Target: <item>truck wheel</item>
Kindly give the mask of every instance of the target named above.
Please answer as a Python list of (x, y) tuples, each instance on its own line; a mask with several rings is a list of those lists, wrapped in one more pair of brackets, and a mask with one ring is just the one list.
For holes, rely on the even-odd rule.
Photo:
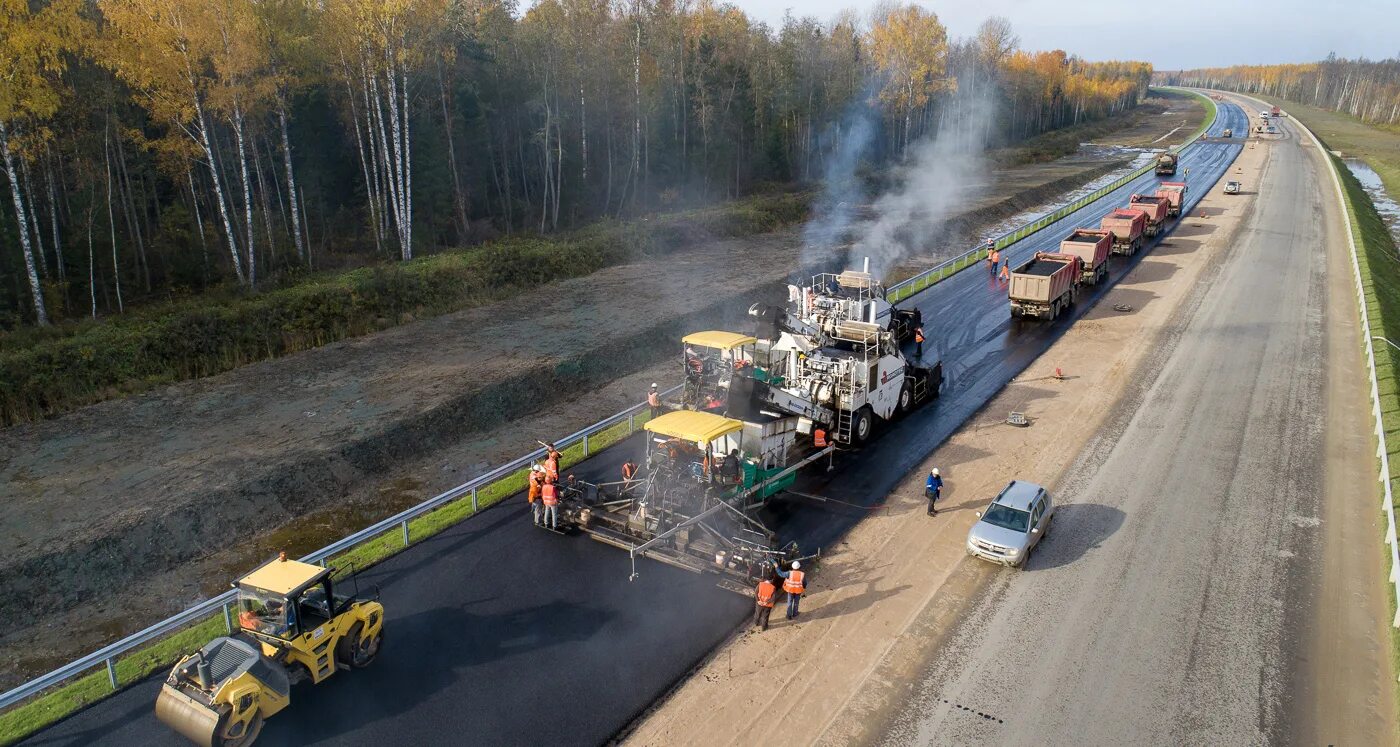
[(349, 632), (341, 640), (337, 645), (337, 659), (339, 663), (358, 669), (364, 668), (370, 665), (376, 657), (382, 644), (383, 636), (382, 627), (380, 632), (368, 638), (363, 634), (363, 622), (356, 622)]
[(853, 419), (851, 424), (853, 441), (858, 444), (866, 442), (871, 434), (873, 423), (873, 418), (869, 407), (865, 406), (853, 413)]
[(901, 414), (907, 413), (911, 409), (913, 404), (911, 387), (906, 382), (902, 387), (897, 400), (897, 411)]

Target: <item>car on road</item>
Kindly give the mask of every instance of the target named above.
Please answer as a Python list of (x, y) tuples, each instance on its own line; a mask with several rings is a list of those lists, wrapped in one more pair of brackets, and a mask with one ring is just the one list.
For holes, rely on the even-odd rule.
[(1229, 138), (1233, 137), (1233, 130), (1230, 128), (1225, 128), (1222, 133), (1222, 137)]
[(1224, 189), (1224, 194), (1239, 194), (1241, 190), (1242, 186), (1239, 181), (1231, 180), (1226, 182)]
[(1023, 480), (1012, 480), (996, 497), (985, 510), (977, 513), (979, 520), (969, 531), (966, 548), (970, 555), (1011, 567), (1020, 567), (1025, 563), (1034, 548), (1048, 531), (1054, 511), (1054, 505), (1048, 492), (1042, 486)]

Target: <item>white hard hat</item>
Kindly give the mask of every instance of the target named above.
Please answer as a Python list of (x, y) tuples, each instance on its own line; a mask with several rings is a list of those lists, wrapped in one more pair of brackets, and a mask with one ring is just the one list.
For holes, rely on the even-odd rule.
[(538, 463), (531, 465), (531, 470), (534, 471), (541, 471), (541, 467)]
[(931, 470), (931, 474), (935, 476), (941, 475), (939, 469), (935, 467)]
[(792, 564), (792, 569), (794, 570), (798, 570), (801, 566), (800, 561), (794, 561)]
[(657, 383), (652, 383), (650, 387), (654, 389), (659, 387)]

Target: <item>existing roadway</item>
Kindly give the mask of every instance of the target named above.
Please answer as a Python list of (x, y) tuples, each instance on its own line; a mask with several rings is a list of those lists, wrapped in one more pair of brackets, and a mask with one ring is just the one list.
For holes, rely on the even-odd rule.
[[(711, 585), (714, 579), (647, 562), (632, 582), (626, 553), (581, 537), (563, 538), (532, 527), (522, 500), (513, 499), (415, 546), (361, 574), (361, 586), (379, 585), (387, 611), (385, 647), (371, 669), (339, 675), (319, 687), (298, 687), (289, 708), (268, 721), (259, 745), (405, 743), (598, 744), (615, 734), (690, 669), (746, 616), (752, 602)], [(1011, 322), (1005, 290), (980, 267), (965, 271), (900, 304), (920, 306), (928, 339), (925, 360), (942, 359), (947, 380), (941, 399), (890, 427), (857, 454), (843, 455), (832, 478), (808, 489), (857, 505), (879, 500), (906, 473), (1054, 341), (1107, 286), (1102, 286), (1056, 323)], [(158, 676), (113, 696), (32, 737), (27, 744), (179, 745), (184, 743), (153, 717)], [(773, 520), (782, 533), (810, 548), (828, 545), (858, 520), (860, 511), (832, 511), (802, 503), (780, 506)], [(1074, 227), (1096, 226), (1101, 215), (1126, 204), (1132, 192), (1153, 192), (1158, 179), (1148, 174), (1017, 245), (1008, 252), (1013, 264), (1036, 251), (1053, 250)], [(1176, 180), (1188, 182), (1187, 212), (1226, 171), (1244, 140), (1193, 143), (1183, 151)], [(621, 459), (641, 447), (636, 443), (617, 446), (572, 470), (585, 479), (615, 479)], [(1247, 117), (1239, 107), (1223, 103), (1209, 134), (1246, 132)], [(1141, 255), (1114, 259), (1111, 279), (1116, 282)]]

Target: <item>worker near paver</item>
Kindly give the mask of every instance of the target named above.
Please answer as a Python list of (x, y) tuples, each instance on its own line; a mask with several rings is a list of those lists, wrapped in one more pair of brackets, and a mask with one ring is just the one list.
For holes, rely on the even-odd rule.
[(728, 455), (720, 466), (720, 473), (722, 481), (729, 483), (736, 483), (740, 482), (741, 470), (741, 458), (737, 449), (731, 449)]
[(936, 503), (941, 497), (941, 491), (943, 484), (939, 469), (935, 467), (931, 471), (926, 481), (926, 496), (929, 502), (928, 505), (927, 515), (932, 516), (937, 514)]
[(764, 632), (768, 629), (770, 616), (775, 604), (777, 588), (766, 575), (758, 582), (755, 594), (755, 607), (754, 626)]
[(544, 476), (551, 482), (557, 482), (559, 479), (559, 465), (558, 452), (551, 450), (544, 461)]
[(989, 274), (995, 274), (999, 260), (998, 251), (994, 248), (989, 248), (986, 259), (989, 270)]
[(630, 483), (635, 478), (638, 471), (638, 465), (631, 461), (625, 461), (622, 466), (621, 470), (624, 484)]
[(558, 509), (559, 500), (558, 489), (553, 480), (546, 476), (541, 489), (541, 493), (544, 510), (544, 519), (550, 529), (557, 529)]
[(916, 358), (921, 358), (922, 356), (923, 345), (925, 338), (921, 325), (920, 327), (916, 327), (914, 334), (914, 339), (916, 346)]
[(650, 409), (650, 418), (657, 418), (661, 413), (661, 404), (657, 383), (652, 383), (647, 398), (647, 403)]
[(779, 567), (774, 567), (777, 574), (784, 579), (782, 587), (787, 596), (787, 608), (786, 619), (792, 620), (798, 617), (800, 600), (802, 595), (805, 591), (805, 573), (801, 569), (800, 561), (793, 561), (791, 571), (784, 571)]
[(538, 526), (541, 522), (541, 506), (538, 502), (541, 492), (543, 477), (543, 471), (539, 464), (533, 464), (528, 475), (528, 486), (527, 499), (533, 515), (534, 524)]
[(1000, 270), (999, 279), (1004, 282), (1009, 282), (1009, 269), (1007, 265), (1003, 265)]
[(545, 445), (546, 449), (546, 459), (555, 461), (557, 467), (562, 455), (556, 448), (554, 443), (550, 442)]

